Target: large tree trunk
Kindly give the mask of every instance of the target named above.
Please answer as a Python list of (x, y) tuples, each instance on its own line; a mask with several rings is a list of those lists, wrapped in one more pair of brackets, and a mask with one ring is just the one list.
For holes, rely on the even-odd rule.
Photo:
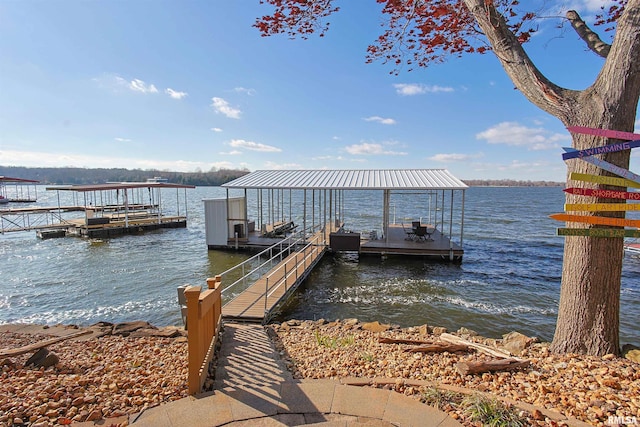
[[(535, 66), (491, 2), (480, 0), (463, 0), (482, 29), (503, 67), (516, 86), (532, 103), (561, 120), (563, 124), (626, 131), (633, 131), (640, 88), (640, 0), (628, 0), (624, 15), (619, 19), (615, 40), (607, 56), (600, 74), (592, 86), (582, 91), (575, 91), (562, 88), (549, 81)], [(600, 355), (619, 352), (619, 315), (620, 291), (623, 251), (623, 238), (580, 237), (565, 237), (565, 247), (558, 319), (551, 349), (556, 352), (570, 352)], [(612, 174), (578, 159), (572, 159), (567, 162), (568, 171), (607, 176)], [(605, 138), (581, 135), (573, 135), (573, 146), (577, 149), (591, 148), (613, 142)], [(603, 160), (628, 169), (630, 152), (604, 154)], [(613, 200), (567, 195), (567, 203), (607, 203)], [(568, 180), (568, 186), (587, 187), (595, 185)], [(624, 217), (624, 212), (613, 212), (608, 214), (594, 213), (589, 215)], [(569, 222), (568, 227), (600, 227)], [(599, 188), (611, 188), (600, 184)]]

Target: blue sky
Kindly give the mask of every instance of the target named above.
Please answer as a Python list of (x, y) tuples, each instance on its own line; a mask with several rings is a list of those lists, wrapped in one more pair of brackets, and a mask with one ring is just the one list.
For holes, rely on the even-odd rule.
[[(256, 18), (271, 11), (257, 0), (166, 1), (162, 0), (65, 1), (0, 0), (0, 165), (42, 167), (62, 166), (139, 168), (178, 171), (207, 171), (212, 168), (301, 169), (445, 168), (461, 179), (511, 179), (564, 181), (566, 173), (561, 147), (570, 145), (570, 135), (558, 120), (529, 103), (514, 87), (492, 54), (468, 56), (393, 76), (391, 67), (381, 63), (365, 64), (366, 47), (381, 33), (379, 8), (374, 1), (343, 1), (326, 37), (290, 40), (286, 36), (262, 37), (252, 25)], [(592, 83), (603, 61), (587, 50), (572, 30), (555, 28), (556, 21), (548, 20), (527, 48), (539, 68), (556, 84), (580, 90)], [(575, 0), (570, 4), (587, 18), (597, 11), (598, 1)], [(634, 154), (631, 168), (640, 163)]]

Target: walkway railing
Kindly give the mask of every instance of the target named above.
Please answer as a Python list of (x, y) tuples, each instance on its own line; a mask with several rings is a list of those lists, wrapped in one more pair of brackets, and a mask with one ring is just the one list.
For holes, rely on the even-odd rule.
[[(301, 249), (295, 252), (293, 259), (293, 266), (288, 262), (281, 265), (265, 277), (265, 297), (264, 299), (265, 313), (268, 312), (267, 299), (271, 296), (284, 284), (284, 295), (288, 290), (288, 285), (297, 283), (300, 273), (304, 273), (309, 265), (316, 259), (320, 249), (318, 243), (321, 237), (317, 234)], [(290, 276), (294, 279), (290, 282), (289, 280)]]
[(209, 364), (213, 357), (216, 342), (219, 334), (221, 315), (221, 276), (207, 279), (208, 289), (201, 293), (201, 286), (189, 286), (183, 291), (186, 298), (187, 312), (188, 354), (188, 386), (189, 394), (195, 394), (201, 391), (208, 374)]
[(224, 283), (230, 282), (221, 293), (226, 294), (239, 284), (243, 289), (254, 282), (256, 278), (270, 270), (275, 265), (279, 263), (294, 250), (298, 250), (299, 245), (305, 245), (308, 241), (306, 237), (322, 227), (317, 225), (315, 228), (302, 231), (287, 237), (241, 263), (227, 270), (220, 274), (222, 279), (227, 279)]

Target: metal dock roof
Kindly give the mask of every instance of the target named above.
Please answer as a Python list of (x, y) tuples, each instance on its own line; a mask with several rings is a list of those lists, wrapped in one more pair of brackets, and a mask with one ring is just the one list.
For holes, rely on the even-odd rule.
[(379, 169), (377, 170), (259, 170), (248, 174), (222, 185), (226, 188), (284, 189), (330, 189), (353, 190), (390, 190), (413, 189), (463, 190), (469, 187), (445, 169)]

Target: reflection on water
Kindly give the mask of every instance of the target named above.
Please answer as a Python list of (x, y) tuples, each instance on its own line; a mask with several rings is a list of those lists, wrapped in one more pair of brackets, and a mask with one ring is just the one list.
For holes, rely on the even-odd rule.
[[(564, 196), (560, 188), (470, 188), (465, 198), (464, 258), (461, 264), (439, 264), (409, 257), (361, 257), (351, 254), (328, 255), (321, 261), (300, 290), (282, 311), (281, 318), (332, 319), (354, 317), (364, 321), (379, 321), (408, 326), (426, 323), (454, 330), (464, 326), (495, 338), (514, 329), (549, 341), (553, 334), (557, 310), (562, 262), (563, 238), (555, 236), (556, 222), (548, 218), (549, 214), (563, 211)], [(243, 252), (208, 251), (206, 247), (202, 199), (225, 196), (221, 188), (203, 187), (189, 193), (188, 228), (182, 229), (158, 230), (139, 235), (93, 241), (76, 238), (38, 240), (33, 232), (0, 235), (0, 322), (25, 322), (90, 324), (102, 320), (114, 322), (143, 319), (158, 325), (181, 324), (176, 288), (184, 284), (207, 286), (205, 280), (228, 269), (254, 254)], [(624, 263), (621, 308), (621, 342), (640, 343), (640, 329), (636, 322), (640, 315), (640, 257), (627, 256)], [(375, 228), (380, 218), (376, 215), (382, 196), (361, 194), (358, 203), (346, 199), (347, 227), (359, 231)], [(420, 204), (401, 205), (405, 198), (394, 201), (396, 220), (421, 217)], [(54, 193), (39, 191), (41, 205), (57, 204)]]

